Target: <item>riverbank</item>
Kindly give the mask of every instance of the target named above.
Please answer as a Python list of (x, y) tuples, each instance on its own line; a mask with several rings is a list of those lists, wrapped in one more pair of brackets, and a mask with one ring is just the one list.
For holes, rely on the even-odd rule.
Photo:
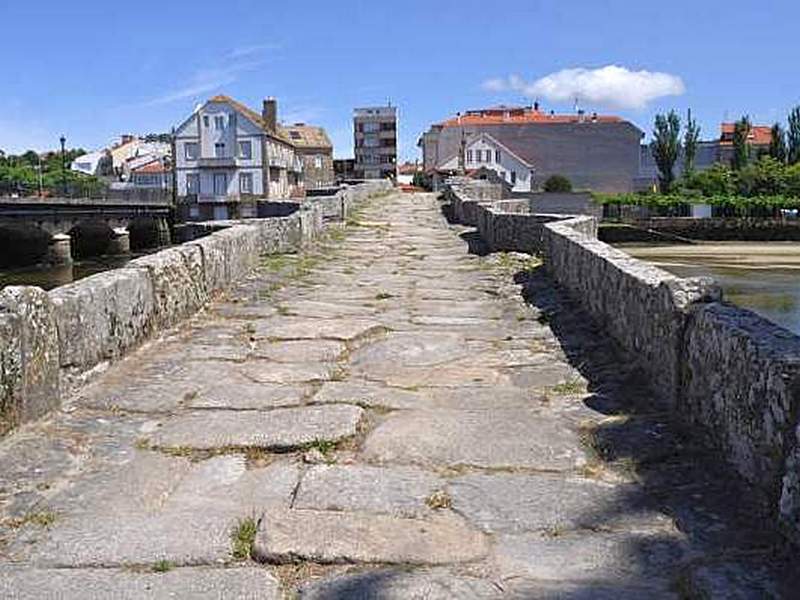
[(796, 333), (800, 333), (800, 242), (703, 242), (694, 244), (614, 244), (619, 248), (634, 257), (648, 262), (681, 277), (711, 276), (722, 286), (726, 299), (744, 308), (751, 309), (778, 324)]

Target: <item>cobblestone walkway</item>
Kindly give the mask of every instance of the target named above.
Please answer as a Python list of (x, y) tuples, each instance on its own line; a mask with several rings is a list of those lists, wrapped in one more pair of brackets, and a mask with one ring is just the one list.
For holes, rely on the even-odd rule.
[(433, 195), (394, 195), (374, 201), (346, 226), (304, 255), (266, 258), (258, 273), (182, 328), (108, 369), (54, 418), (22, 429), (0, 443), (0, 598), (313, 598), (317, 599), (670, 598), (692, 590), (762, 589), (776, 584), (761, 559), (775, 541), (753, 527), (751, 507), (730, 508), (732, 490), (649, 403), (649, 395), (580, 314), (564, 306), (530, 258), (504, 255), (481, 256), (470, 232), (448, 226)]

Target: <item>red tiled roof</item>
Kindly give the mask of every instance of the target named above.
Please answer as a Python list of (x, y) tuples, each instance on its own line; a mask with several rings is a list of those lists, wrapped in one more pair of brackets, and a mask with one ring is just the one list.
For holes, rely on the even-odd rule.
[(133, 170), (134, 173), (147, 173), (152, 174), (165, 173), (168, 169), (158, 161), (154, 161), (142, 166), (134, 169)]
[[(750, 144), (768, 146), (771, 141), (771, 126), (766, 126), (752, 125), (748, 140)], [(735, 123), (723, 123), (721, 125), (721, 132), (720, 143), (723, 145), (732, 145), (733, 141), (733, 136), (735, 128)]]
[(440, 124), (445, 127), (450, 127), (464, 125), (523, 124), (528, 123), (565, 123), (592, 122), (615, 123), (623, 121), (620, 117), (608, 115), (585, 114), (581, 115), (575, 114), (558, 114), (548, 113), (528, 107), (495, 107), (491, 108), (469, 111), (462, 115), (451, 118)]

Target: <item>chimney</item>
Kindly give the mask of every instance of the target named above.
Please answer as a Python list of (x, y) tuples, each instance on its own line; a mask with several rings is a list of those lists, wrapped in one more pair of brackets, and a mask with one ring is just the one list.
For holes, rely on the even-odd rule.
[(271, 133), (275, 133), (277, 129), (277, 102), (274, 97), (269, 97), (263, 101), (262, 117), (266, 130)]
[(597, 123), (598, 121), (598, 116), (597, 112), (593, 112), (592, 117), (592, 119), (591, 119), (593, 123)]
[(534, 107), (533, 107), (535, 112), (539, 112), (540, 106), (538, 100), (534, 102)]

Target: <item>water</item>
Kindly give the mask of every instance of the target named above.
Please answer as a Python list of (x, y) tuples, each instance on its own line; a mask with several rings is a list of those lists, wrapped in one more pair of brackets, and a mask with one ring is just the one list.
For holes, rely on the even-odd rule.
[(712, 242), (693, 245), (652, 245), (624, 244), (617, 247), (637, 258), (645, 260), (681, 277), (711, 276), (722, 286), (725, 299), (742, 307), (747, 308), (800, 335), (800, 242)]
[(78, 261), (69, 266), (47, 267), (31, 267), (9, 270), (0, 270), (0, 289), (8, 285), (29, 285), (38, 286), (47, 290), (76, 281), (94, 274), (121, 267), (142, 254), (133, 254), (125, 256), (104, 256)]

